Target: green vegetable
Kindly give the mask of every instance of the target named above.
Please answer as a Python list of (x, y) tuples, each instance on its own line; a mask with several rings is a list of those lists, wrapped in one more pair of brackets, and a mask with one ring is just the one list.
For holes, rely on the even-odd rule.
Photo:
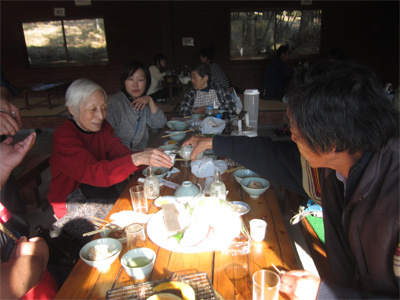
[(183, 232), (179, 232), (177, 233), (176, 234), (169, 237), (170, 238), (175, 238), (178, 242), (179, 244), (183, 236)]

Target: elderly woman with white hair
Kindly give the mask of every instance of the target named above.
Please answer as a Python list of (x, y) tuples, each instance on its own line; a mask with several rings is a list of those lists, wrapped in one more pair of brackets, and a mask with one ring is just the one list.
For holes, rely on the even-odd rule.
[(66, 105), (73, 116), (56, 129), (53, 138), (53, 147), (50, 161), (51, 179), (48, 199), (53, 208), (57, 222), (53, 224), (54, 229), (60, 233), (61, 229), (74, 236), (82, 238), (82, 233), (92, 230), (93, 226), (87, 219), (92, 216), (102, 218), (106, 216), (120, 194), (130, 174), (138, 170), (140, 165), (149, 165), (161, 167), (172, 167), (171, 158), (159, 150), (149, 148), (141, 152), (135, 152), (127, 148), (115, 135), (111, 126), (106, 120), (107, 93), (98, 84), (86, 79), (77, 79), (68, 87), (66, 94)]

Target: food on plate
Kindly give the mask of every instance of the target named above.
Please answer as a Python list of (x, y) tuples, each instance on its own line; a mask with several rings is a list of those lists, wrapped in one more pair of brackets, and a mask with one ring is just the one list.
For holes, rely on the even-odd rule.
[(183, 236), (180, 241), (180, 245), (188, 247), (195, 246), (206, 240), (212, 232), (212, 229), (207, 223), (198, 221), (193, 223), (184, 231)]
[(192, 287), (189, 285), (185, 283), (177, 281), (168, 281), (170, 282), (165, 282), (160, 284), (155, 287), (154, 286), (154, 291), (159, 292), (165, 292), (172, 293), (176, 296), (176, 291), (179, 291), (182, 296), (183, 300), (195, 300), (195, 293)]
[(157, 169), (157, 172), (156, 170), (155, 175), (161, 175), (162, 173), (162, 169)]
[(164, 214), (164, 219), (165, 225), (167, 230), (171, 232), (176, 232), (181, 230), (182, 229), (179, 221), (179, 212), (175, 204), (176, 203), (169, 203), (162, 205), (162, 206)]
[(99, 244), (101, 245), (96, 245), (92, 247), (89, 248), (88, 253), (88, 259), (92, 261), (104, 260), (105, 259), (112, 256), (114, 253), (109, 250), (109, 246), (105, 244)]
[(180, 300), (184, 299), (172, 293), (157, 293), (159, 294), (155, 294), (147, 298), (146, 300)]
[(252, 181), (248, 184), (248, 188), (259, 189), (263, 188), (263, 187), (262, 183), (254, 181)]
[(239, 204), (232, 204), (233, 211), (237, 213), (242, 214), (248, 211), (248, 208), (246, 206)]

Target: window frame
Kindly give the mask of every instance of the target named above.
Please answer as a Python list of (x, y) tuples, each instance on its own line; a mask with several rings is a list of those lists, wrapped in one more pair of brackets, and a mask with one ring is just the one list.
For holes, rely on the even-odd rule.
[[(21, 41), (23, 45), (24, 53), (24, 57), (27, 68), (47, 68), (66, 67), (89, 66), (102, 66), (110, 64), (106, 28), (106, 21), (104, 16), (94, 15), (96, 16), (88, 16), (65, 18), (56, 18), (58, 17), (50, 18), (32, 19), (20, 21), (19, 22)], [(34, 23), (58, 21), (62, 21), (62, 27), (64, 44), (63, 46), (65, 50), (66, 44), (66, 38), (65, 34), (64, 21), (73, 21), (84, 20), (86, 19), (92, 20), (95, 19), (102, 19), (104, 24), (104, 35), (106, 43), (105, 50), (107, 54), (107, 61), (98, 61), (82, 62), (70, 61), (41, 63), (39, 64), (31, 64), (29, 60), (29, 55), (28, 48), (26, 43), (24, 30), (23, 25), (25, 23)]]
[[(301, 60), (306, 59), (312, 59), (320, 57), (321, 53), (322, 36), (323, 16), (323, 9), (320, 7), (289, 7), (281, 8), (283, 7), (277, 8), (265, 8), (259, 7), (261, 8), (237, 8), (229, 10), (229, 61), (256, 61), (269, 60), (273, 58), (273, 56), (262, 56), (240, 57), (231, 57), (232, 34), (231, 17), (233, 12), (264, 12), (271, 11), (275, 13), (285, 11), (301, 11), (310, 10), (317, 11), (317, 10), (321, 11), (320, 34), (319, 44), (318, 46), (320, 51), (316, 54), (305, 54), (295, 57), (291, 57), (291, 59), (297, 59)], [(275, 22), (274, 43), (274, 52), (276, 53), (277, 49), (278, 49), (276, 41), (276, 23), (277, 21), (275, 16), (274, 24)], [(291, 50), (293, 48), (289, 45)]]

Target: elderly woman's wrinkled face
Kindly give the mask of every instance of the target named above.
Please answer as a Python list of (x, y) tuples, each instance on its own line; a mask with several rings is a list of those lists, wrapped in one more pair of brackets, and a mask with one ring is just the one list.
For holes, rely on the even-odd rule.
[(191, 74), (191, 79), (194, 89), (197, 90), (203, 89), (207, 87), (208, 77), (208, 75), (204, 75), (203, 79), (196, 71), (192, 71)]
[(79, 127), (86, 131), (91, 132), (96, 132), (100, 131), (104, 120), (106, 116), (106, 99), (101, 91), (95, 91), (85, 101), (80, 104), (79, 110), (77, 113), (71, 106), (69, 109)]
[(145, 91), (146, 87), (146, 77), (144, 72), (142, 69), (138, 69), (134, 74), (125, 80), (125, 88), (129, 95), (134, 99), (135, 99), (143, 95)]

